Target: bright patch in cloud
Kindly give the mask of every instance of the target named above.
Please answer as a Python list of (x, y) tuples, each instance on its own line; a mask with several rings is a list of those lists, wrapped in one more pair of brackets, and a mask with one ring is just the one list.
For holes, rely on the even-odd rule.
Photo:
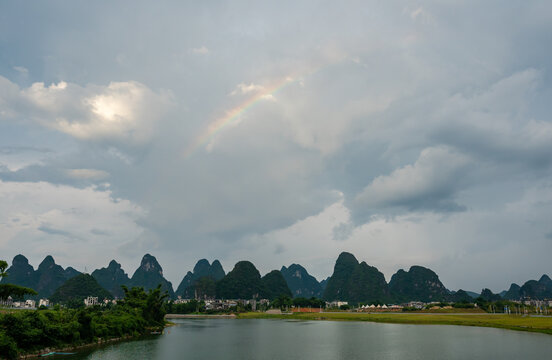
[(109, 177), (109, 173), (106, 172), (106, 171), (94, 169), (71, 169), (66, 171), (69, 177), (76, 179), (97, 180), (101, 180), (106, 178)]
[(0, 96), (0, 111), (10, 112), (11, 117), (31, 118), (43, 125), (84, 140), (106, 140), (125, 141), (137, 144), (147, 142), (152, 134), (156, 124), (162, 117), (171, 104), (172, 100), (171, 95), (166, 92), (156, 93), (143, 84), (135, 81), (123, 82), (111, 82), (108, 86), (90, 85), (83, 87), (63, 81), (46, 86), (41, 82), (32, 84), (29, 88), (20, 89), (6, 79), (0, 85), (5, 92), (3, 104)]
[(204, 46), (200, 46), (202, 47), (190, 49), (193, 54), (200, 55), (205, 55), (210, 53), (208, 52), (210, 52), (208, 48)]

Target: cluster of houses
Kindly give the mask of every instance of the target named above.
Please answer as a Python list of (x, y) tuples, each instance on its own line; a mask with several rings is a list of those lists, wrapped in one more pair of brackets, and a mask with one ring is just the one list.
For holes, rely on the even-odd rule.
[[(41, 299), (37, 301), (32, 299), (23, 300), (21, 301), (14, 301), (11, 296), (4, 300), (0, 299), (0, 307), (18, 309), (36, 309), (42, 307), (48, 307), (51, 305), (49, 299)], [(91, 306), (100, 305), (105, 306), (111, 303), (116, 304), (117, 300), (113, 300), (105, 299), (102, 302), (98, 301), (98, 297), (89, 296), (83, 300), (86, 307)]]
[[(21, 309), (37, 309), (37, 303), (35, 300), (29, 299), (22, 301), (14, 301), (10, 295), (6, 300), (0, 300), (0, 305), (1, 307)], [(43, 306), (47, 307), (50, 305), (50, 301), (47, 299), (40, 299), (38, 302), (38, 308)]]
[(86, 307), (95, 306), (106, 306), (109, 304), (116, 304), (117, 300), (116, 299), (112, 300), (106, 299), (100, 302), (97, 297), (89, 296), (83, 300)]
[[(253, 311), (256, 311), (258, 306), (268, 305), (270, 300), (266, 299), (255, 300), (257, 299), (247, 300), (242, 299), (232, 300), (210, 299), (204, 300), (205, 304), (205, 309), (209, 311), (227, 311), (235, 308), (239, 305), (245, 306), (250, 305)], [(182, 304), (191, 302), (194, 299), (182, 299), (179, 295), (178, 299), (173, 302), (175, 304)]]

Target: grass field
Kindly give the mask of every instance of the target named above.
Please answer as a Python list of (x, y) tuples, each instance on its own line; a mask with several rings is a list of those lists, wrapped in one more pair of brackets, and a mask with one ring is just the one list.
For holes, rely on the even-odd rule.
[(275, 319), (318, 320), (349, 321), (362, 321), (403, 324), (436, 325), (454, 325), (467, 326), (490, 327), (522, 331), (538, 332), (552, 335), (552, 317), (525, 317), (514, 315), (466, 314), (450, 314), (406, 313), (384, 314), (348, 313), (341, 312), (339, 313), (296, 313), (288, 315), (282, 314), (248, 313), (239, 314), (237, 318), (244, 319), (258, 318)]

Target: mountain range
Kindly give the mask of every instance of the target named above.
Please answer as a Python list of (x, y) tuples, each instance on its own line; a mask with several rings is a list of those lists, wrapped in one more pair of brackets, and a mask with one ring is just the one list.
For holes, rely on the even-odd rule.
[[(377, 268), (357, 260), (353, 254), (342, 252), (337, 259), (331, 276), (319, 282), (301, 265), (295, 264), (272, 271), (263, 276), (250, 261), (239, 261), (227, 275), (218, 259), (211, 263), (206, 259), (202, 259), (197, 262), (192, 271), (188, 271), (174, 292), (172, 283), (163, 276), (163, 269), (155, 257), (149, 254), (144, 255), (139, 266), (130, 278), (118, 262), (112, 260), (106, 268), (94, 270), (89, 278), (81, 277), (77, 281), (69, 282), (69, 290), (86, 283), (88, 287), (100, 293), (98, 288), (89, 280), (92, 279), (112, 296), (119, 299), (124, 295), (121, 286), (139, 286), (149, 290), (161, 285), (162, 290), (167, 292), (171, 298), (250, 298), (254, 297), (272, 299), (282, 296), (311, 298), (315, 297), (330, 301), (338, 300), (353, 303), (399, 303), (411, 301), (429, 302), (434, 301), (470, 301), (479, 296), (488, 300), (496, 300), (501, 299), (514, 300), (525, 298), (538, 299), (552, 299), (552, 280), (545, 274), (538, 280), (529, 280), (522, 285), (512, 284), (509, 289), (494, 295), (489, 289), (485, 289), (479, 294), (464, 290), (450, 291), (444, 286), (435, 272), (427, 268), (415, 265), (407, 271), (399, 269), (387, 284), (384, 276)], [(38, 293), (37, 298), (49, 298), (61, 287), (61, 294), (68, 293), (61, 286), (82, 273), (70, 267), (64, 268), (56, 264), (52, 256), (48, 255), (35, 270), (24, 255), (16, 255), (13, 260), (2, 283), (11, 283), (35, 289)]]
[(49, 255), (41, 262), (36, 270), (29, 263), (27, 258), (22, 255), (16, 255), (12, 261), (12, 266), (7, 269), (7, 277), (1, 280), (4, 283), (10, 283), (31, 288), (38, 292), (36, 298), (41, 297), (47, 298), (51, 296), (55, 290), (65, 283), (68, 280), (81, 273), (71, 267), (65, 269), (59, 265), (56, 264), (52, 256)]

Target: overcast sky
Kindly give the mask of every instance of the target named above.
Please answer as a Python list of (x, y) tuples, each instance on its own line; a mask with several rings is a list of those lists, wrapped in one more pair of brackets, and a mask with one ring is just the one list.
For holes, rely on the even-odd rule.
[(20, 252), (36, 267), (48, 253), (61, 265), (89, 271), (116, 259), (131, 276), (145, 253), (155, 255), (175, 288), (199, 258), (219, 259), (228, 272), (238, 260), (251, 260), (263, 273), (298, 262), (320, 280), (330, 275), (339, 252), (348, 251), (383, 272), (388, 280), (398, 269), (420, 264), (435, 270), (447, 288), (479, 291), (483, 286), (498, 291), (551, 272), (552, 234), (552, 5), (551, 1), (365, 1), (171, 1), (0, 1), (0, 257), (9, 261)]

